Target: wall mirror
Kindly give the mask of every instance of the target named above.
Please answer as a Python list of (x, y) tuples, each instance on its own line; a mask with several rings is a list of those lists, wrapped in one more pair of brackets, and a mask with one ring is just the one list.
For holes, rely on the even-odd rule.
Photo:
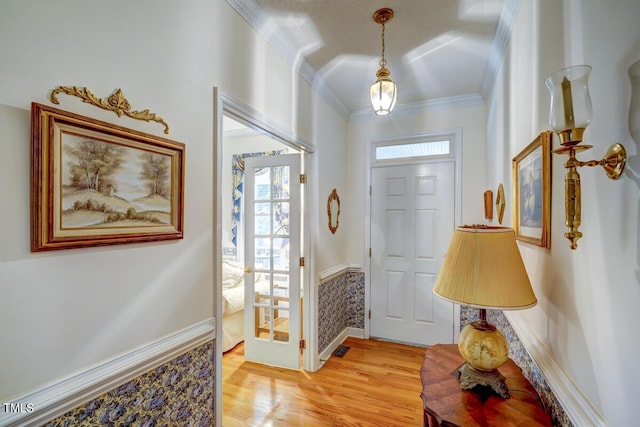
[(333, 235), (337, 230), (339, 225), (340, 205), (340, 201), (339, 197), (335, 188), (334, 188), (329, 196), (327, 204), (328, 222), (328, 227)]

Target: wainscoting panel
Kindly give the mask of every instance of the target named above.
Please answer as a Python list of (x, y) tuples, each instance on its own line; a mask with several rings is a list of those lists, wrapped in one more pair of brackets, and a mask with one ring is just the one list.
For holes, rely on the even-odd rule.
[(364, 329), (364, 273), (358, 269), (346, 268), (341, 271), (330, 275), (325, 279), (320, 281), (318, 296), (318, 354), (323, 353), (347, 328)]
[(13, 414), (14, 416), (0, 421), (1, 426), (89, 427), (106, 426), (136, 426), (147, 427), (159, 425), (209, 427), (215, 424), (214, 392), (215, 374), (215, 349), (214, 318), (190, 327), (126, 354), (121, 355), (77, 374), (20, 397), (15, 401), (31, 404), (34, 410), (29, 413)]

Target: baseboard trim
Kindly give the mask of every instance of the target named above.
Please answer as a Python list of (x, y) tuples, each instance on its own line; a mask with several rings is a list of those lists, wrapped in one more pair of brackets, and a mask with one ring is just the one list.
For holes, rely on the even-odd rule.
[(361, 328), (346, 327), (329, 345), (325, 350), (320, 353), (319, 358), (319, 369), (324, 365), (324, 363), (330, 359), (333, 353), (342, 343), (346, 338), (351, 337), (360, 338), (364, 338), (364, 330)]
[(558, 365), (552, 355), (544, 344), (524, 321), (515, 313), (503, 312), (525, 348), (544, 376), (550, 388), (574, 425), (579, 426), (607, 427), (606, 422), (578, 387), (562, 368)]
[(366, 338), (365, 337), (363, 328), (348, 327), (347, 330), (347, 336), (362, 339)]
[(11, 427), (41, 425), (76, 408), (89, 401), (100, 396), (129, 381), (215, 338), (215, 319), (211, 318), (164, 337), (134, 350), (117, 356), (60, 380), (13, 399), (12, 403), (32, 404), (33, 412), (5, 413), (0, 421), (0, 427)]

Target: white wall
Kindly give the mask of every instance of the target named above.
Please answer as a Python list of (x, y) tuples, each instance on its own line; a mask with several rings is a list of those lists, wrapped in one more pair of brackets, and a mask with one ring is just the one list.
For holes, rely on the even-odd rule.
[[(349, 213), (359, 202), (348, 198), (348, 189), (352, 185), (347, 178), (348, 170), (351, 166), (347, 158), (347, 131), (347, 124), (334, 111), (327, 109), (317, 109), (314, 139), (322, 147), (314, 156), (312, 168), (316, 170), (315, 174), (320, 180), (316, 183), (310, 181), (304, 189), (310, 193), (307, 199), (311, 205), (307, 207), (318, 214), (318, 221), (311, 224), (311, 232), (314, 236), (313, 257), (315, 261), (315, 273), (321, 273), (332, 268), (346, 263), (348, 242), (353, 238), (353, 227), (361, 222), (351, 223)], [(328, 227), (327, 202), (329, 195), (335, 187), (340, 198), (341, 206), (341, 213), (339, 219), (339, 226), (335, 234), (331, 233)], [(331, 123), (330, 127), (320, 123)]]
[[(565, 66), (587, 63), (593, 66), (590, 88), (594, 110), (592, 123), (585, 134), (585, 143), (595, 145), (593, 149), (579, 156), (583, 161), (601, 157), (612, 142), (623, 142), (630, 156), (627, 170), (620, 182), (609, 181), (601, 169), (582, 168), (582, 239), (578, 241), (578, 250), (571, 251), (564, 236), (564, 159), (556, 154), (552, 159), (552, 248), (548, 250), (525, 244), (519, 245), (539, 302), (538, 307), (514, 314), (528, 326), (609, 426), (632, 426), (637, 424), (640, 374), (637, 368), (637, 355), (640, 350), (640, 336), (636, 330), (640, 320), (640, 260), (638, 240), (640, 165), (637, 160), (638, 144), (631, 139), (628, 128), (628, 117), (631, 88), (627, 73), (629, 66), (640, 58), (640, 3), (634, 0), (606, 2), (595, 0), (567, 0), (560, 2), (523, 0), (513, 31), (510, 50), (504, 64), (490, 103), (487, 139), (488, 166), (487, 184), (496, 188), (498, 182), (504, 182), (507, 194), (511, 194), (511, 159), (542, 131), (548, 129), (549, 96), (543, 82), (546, 75)], [(511, 212), (513, 201), (508, 197), (507, 212)], [(554, 134), (554, 147), (559, 145)]]
[[(213, 87), (259, 111), (271, 121), (313, 143), (321, 153), (326, 134), (331, 150), (345, 142), (345, 122), (330, 110), (278, 55), (222, 0), (151, 1), (153, 0), (93, 2), (79, 0), (33, 1), (6, 0), (0, 6), (0, 127), (3, 131), (3, 153), (0, 157), (0, 196), (3, 200), (0, 227), (0, 321), (3, 328), (0, 350), (0, 398), (3, 402), (67, 375), (213, 316), (213, 272), (214, 240), (212, 230)], [(170, 138), (186, 143), (185, 240), (163, 243), (128, 245), (33, 254), (29, 252), (29, 111), (32, 100), (49, 105), (47, 95), (59, 85), (87, 86), (97, 97), (105, 97), (120, 87), (135, 109), (151, 109), (171, 125)], [(153, 134), (163, 135), (159, 125), (118, 118), (112, 113), (81, 103), (78, 99), (61, 95), (61, 108)], [(331, 159), (322, 156), (316, 168), (322, 172), (341, 169)], [(328, 185), (344, 185), (340, 178)]]
[(347, 213), (350, 223), (349, 262), (353, 264), (365, 265), (365, 227), (368, 223), (365, 217), (366, 205), (369, 201), (366, 178), (370, 171), (365, 170), (367, 147), (372, 141), (387, 138), (396, 137), (400, 138), (405, 136), (456, 129), (462, 129), (462, 184), (462, 223), (484, 223), (483, 201), (485, 168), (485, 156), (486, 112), (484, 104), (454, 108), (424, 108), (417, 110), (411, 107), (403, 112), (400, 107), (388, 116), (379, 117), (374, 114), (355, 113), (349, 121), (347, 154), (348, 162), (347, 177), (349, 184), (348, 198), (351, 208)]

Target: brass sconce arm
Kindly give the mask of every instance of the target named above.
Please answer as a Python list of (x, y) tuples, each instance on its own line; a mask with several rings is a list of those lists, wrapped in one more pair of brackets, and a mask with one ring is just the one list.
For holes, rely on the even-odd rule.
[(598, 166), (602, 166), (610, 179), (616, 180), (620, 178), (624, 169), (626, 162), (626, 149), (620, 144), (613, 144), (601, 160), (579, 161), (576, 157), (576, 153), (590, 149), (593, 146), (587, 145), (576, 145), (563, 147), (553, 151), (557, 154), (567, 154), (568, 158), (564, 166), (567, 170), (565, 177), (565, 223), (568, 231), (563, 234), (570, 242), (570, 248), (574, 251), (577, 247), (577, 240), (581, 238), (583, 234), (578, 230), (581, 223), (581, 189), (580, 176), (578, 172), (579, 167), (587, 166), (591, 167)]

